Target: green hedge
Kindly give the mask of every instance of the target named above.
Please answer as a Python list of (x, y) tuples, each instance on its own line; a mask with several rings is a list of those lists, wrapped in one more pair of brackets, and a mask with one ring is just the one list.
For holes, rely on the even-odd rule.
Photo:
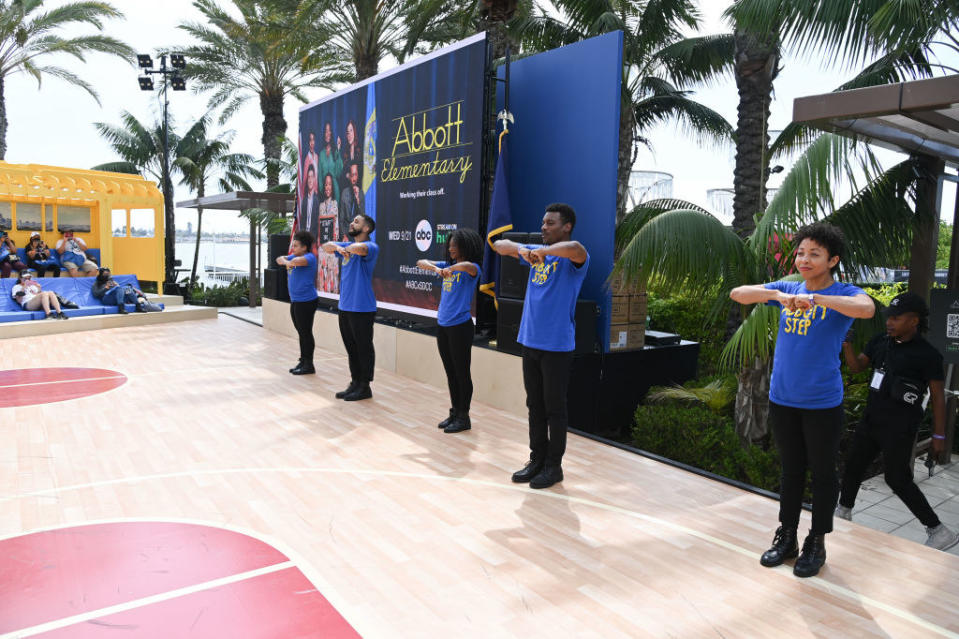
[(649, 329), (679, 334), (683, 339), (700, 342), (699, 375), (713, 375), (719, 371), (719, 358), (725, 343), (725, 317), (719, 318), (712, 322), (707, 323), (713, 304), (713, 299), (680, 295), (665, 297), (656, 297), (650, 292), (648, 303)]
[(248, 278), (242, 278), (223, 286), (212, 286), (208, 287), (198, 282), (193, 288), (191, 300), (192, 304), (218, 307), (241, 306), (248, 304), (249, 285)]

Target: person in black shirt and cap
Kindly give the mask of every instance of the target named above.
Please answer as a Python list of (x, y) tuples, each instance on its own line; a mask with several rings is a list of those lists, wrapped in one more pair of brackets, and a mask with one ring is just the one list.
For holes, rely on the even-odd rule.
[(925, 394), (928, 387), (933, 411), (932, 451), (937, 454), (942, 451), (944, 444), (945, 411), (943, 357), (922, 335), (928, 328), (928, 308), (923, 298), (911, 291), (895, 296), (887, 310), (886, 333), (875, 336), (858, 356), (848, 339), (843, 343), (843, 354), (848, 367), (853, 373), (873, 368), (865, 413), (857, 429), (848, 457), (836, 516), (850, 521), (857, 493), (868, 465), (881, 452), (885, 469), (885, 482), (926, 528), (928, 538), (925, 545), (944, 551), (959, 543), (959, 535), (942, 524), (925, 497), (913, 481), (912, 452), (916, 435), (925, 408)]

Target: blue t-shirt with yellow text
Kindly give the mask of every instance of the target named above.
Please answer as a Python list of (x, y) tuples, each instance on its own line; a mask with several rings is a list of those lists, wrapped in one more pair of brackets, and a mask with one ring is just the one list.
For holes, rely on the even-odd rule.
[[(317, 271), (317, 258), (311, 251), (307, 251), (303, 257), (307, 260), (307, 264), (302, 266), (294, 266), (288, 270), (288, 288), (291, 302), (308, 302), (317, 299), (316, 281)], [(295, 255), (289, 254), (286, 259), (293, 260)]]
[[(565, 257), (546, 256), (543, 262), (531, 266), (519, 331), (518, 342), (530, 348), (558, 352), (567, 352), (575, 350), (575, 305), (589, 266), (589, 254), (580, 266)], [(523, 246), (531, 251), (544, 245), (533, 244)], [(530, 264), (520, 256), (521, 263)]]
[[(771, 301), (766, 304), (781, 307), (780, 321), (770, 385), (769, 400), (778, 404), (795, 408), (818, 409), (833, 408), (841, 404), (843, 399), (843, 383), (840, 370), (840, 356), (843, 340), (854, 319), (818, 304), (806, 310), (788, 311), (778, 302)], [(765, 284), (765, 288), (780, 291), (790, 295), (807, 295), (811, 293), (830, 296), (853, 296), (866, 293), (861, 289), (851, 284), (836, 282), (824, 289), (809, 292), (803, 281), (778, 281)]]
[[(472, 276), (466, 271), (453, 271), (450, 277), (443, 279), (440, 302), (437, 317), (438, 325), (446, 327), (458, 325), (471, 320), (470, 310), (479, 272), (479, 265), (472, 263), (477, 269), (477, 275)], [(435, 262), (436, 266), (441, 269), (453, 265), (448, 262)]]
[[(357, 312), (374, 312), (377, 308), (375, 296), (372, 285), (372, 277), (378, 254), (378, 245), (371, 241), (362, 242), (367, 248), (368, 252), (365, 256), (354, 254), (349, 254), (345, 257), (335, 254), (341, 262), (340, 296), (338, 306), (340, 311)], [(351, 246), (352, 242), (334, 242), (341, 247)]]

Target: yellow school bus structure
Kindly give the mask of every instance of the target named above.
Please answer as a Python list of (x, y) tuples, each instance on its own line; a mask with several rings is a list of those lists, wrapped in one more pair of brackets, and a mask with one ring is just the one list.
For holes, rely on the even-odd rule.
[(64, 231), (70, 230), (85, 241), (89, 249), (100, 249), (100, 263), (118, 274), (135, 274), (142, 281), (164, 282), (164, 222), (163, 197), (157, 185), (137, 175), (29, 164), (14, 164), (0, 161), (0, 230), (6, 230), (19, 248), (25, 247), (32, 233), (39, 232), (43, 240), (53, 249)]

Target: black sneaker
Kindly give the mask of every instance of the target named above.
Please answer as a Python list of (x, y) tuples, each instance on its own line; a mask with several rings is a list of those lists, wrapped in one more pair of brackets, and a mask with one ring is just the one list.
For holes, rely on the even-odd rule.
[(65, 320), (69, 319), (69, 317), (63, 312), (61, 311), (57, 313), (58, 319)]
[(762, 554), (760, 561), (761, 565), (768, 567), (774, 567), (780, 565), (787, 559), (795, 558), (798, 554), (797, 533), (796, 528), (788, 529), (781, 526), (776, 530), (772, 546)]
[(128, 314), (128, 312), (123, 304), (119, 305), (118, 306), (118, 314)]
[(815, 535), (811, 533), (805, 539), (801, 553), (794, 566), (793, 572), (795, 576), (803, 578), (812, 577), (819, 573), (820, 569), (824, 564), (826, 560), (826, 553), (824, 545), (824, 535)]
[(365, 384), (357, 388), (352, 392), (342, 398), (346, 401), (358, 401), (370, 398), (372, 397), (372, 392), (369, 385)]
[(543, 468), (544, 464), (542, 461), (535, 461), (532, 458), (523, 469), (515, 472), (512, 476), (512, 481), (516, 483), (527, 483), (540, 473)]
[(311, 364), (301, 364), (295, 368), (290, 371), (293, 375), (300, 375), (315, 374), (315, 367)]
[(354, 392), (358, 388), (358, 384), (354, 381), (351, 381), (347, 388), (342, 391), (337, 392), (334, 396), (338, 399), (344, 399), (348, 395)]
[(450, 407), (448, 417), (441, 421), (438, 425), (438, 429), (444, 429), (451, 425), (453, 421), (455, 416), (455, 412), (453, 408)]
[(456, 433), (465, 431), (471, 429), (471, 422), (469, 416), (468, 415), (461, 417), (455, 417), (449, 425), (444, 430), (445, 433)]
[(302, 360), (298, 360), (297, 364), (289, 369), (289, 372), (292, 373), (302, 365)]
[(530, 488), (537, 489), (547, 488), (557, 483), (562, 482), (564, 478), (562, 470), (560, 466), (544, 466), (541, 472), (531, 479), (529, 483)]

